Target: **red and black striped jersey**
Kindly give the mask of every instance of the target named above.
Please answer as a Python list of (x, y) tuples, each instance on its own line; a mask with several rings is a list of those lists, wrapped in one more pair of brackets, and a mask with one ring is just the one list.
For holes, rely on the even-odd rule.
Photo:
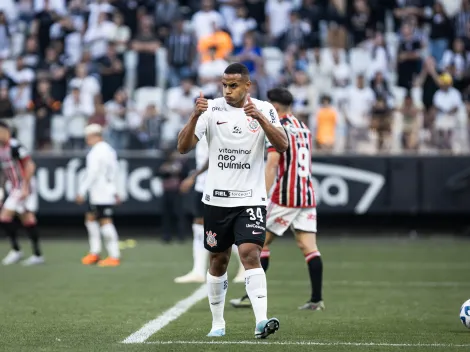
[[(305, 124), (297, 119), (292, 115), (286, 115), (279, 120), (286, 131), (289, 143), (288, 148), (285, 152), (281, 154), (278, 168), (276, 182), (271, 197), (271, 201), (276, 204), (286, 207), (305, 208), (311, 208), (316, 206), (311, 171), (312, 136), (311, 132)], [(268, 142), (268, 152), (277, 152)]]
[(10, 182), (12, 189), (18, 188), (22, 185), (24, 178), (24, 165), (26, 161), (30, 159), (30, 155), (26, 148), (17, 140), (12, 137), (9, 142), (5, 145), (0, 147), (0, 163), (5, 179)]

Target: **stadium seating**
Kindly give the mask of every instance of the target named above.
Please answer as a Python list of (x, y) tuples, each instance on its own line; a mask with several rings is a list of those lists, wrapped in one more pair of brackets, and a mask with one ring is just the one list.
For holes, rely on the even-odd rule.
[(164, 105), (164, 92), (162, 88), (154, 87), (143, 87), (136, 90), (134, 96), (137, 110), (142, 111), (150, 104), (155, 104), (158, 109), (163, 109)]
[(34, 138), (35, 118), (32, 114), (20, 114), (15, 117), (14, 122), (14, 126), (17, 131), (17, 137), (28, 150), (34, 150)]
[(64, 145), (68, 138), (67, 123), (66, 119), (60, 115), (54, 115), (51, 120), (51, 139), (53, 146), (54, 150), (60, 150), (63, 145)]
[(394, 97), (395, 101), (395, 105), (398, 107), (402, 106), (404, 100), (407, 93), (406, 89), (401, 87), (396, 86), (392, 86), (391, 91), (392, 89), (392, 94)]
[(262, 56), (265, 61), (265, 66), (267, 74), (274, 77), (278, 77), (283, 67), (283, 53), (279, 48), (275, 47), (266, 47), (262, 49)]
[(351, 68), (354, 74), (367, 74), (370, 63), (370, 58), (369, 54), (365, 49), (359, 48), (354, 48), (350, 50), (350, 62)]

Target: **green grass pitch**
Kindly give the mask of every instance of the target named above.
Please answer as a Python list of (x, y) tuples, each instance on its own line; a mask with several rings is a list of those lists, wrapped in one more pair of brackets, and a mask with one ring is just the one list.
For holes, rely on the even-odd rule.
[[(248, 351), (390, 351), (470, 351), (470, 331), (461, 324), (458, 313), (461, 304), (470, 297), (470, 241), (434, 240), (407, 241), (403, 240), (322, 240), (320, 246), (324, 262), (324, 296), (327, 310), (323, 312), (298, 311), (297, 306), (308, 300), (309, 284), (305, 263), (293, 240), (289, 238), (274, 243), (271, 249), (271, 261), (268, 273), (268, 299), (269, 315), (280, 318), (282, 329), (259, 345), (253, 345), (254, 318), (251, 309), (234, 310), (228, 303), (229, 299), (238, 297), (244, 293), (244, 284), (229, 284), (226, 308), (227, 337), (215, 340), (207, 338), (211, 320), (207, 299), (203, 299), (178, 318), (153, 335), (144, 344), (121, 344), (124, 339), (198, 289), (199, 285), (173, 284), (174, 277), (185, 274), (191, 267), (191, 245), (161, 245), (155, 241), (138, 240), (136, 248), (123, 250), (123, 265), (118, 268), (83, 267), (79, 261), (87, 249), (86, 241), (44, 241), (47, 265), (29, 268), (18, 266), (0, 267), (0, 351), (87, 351)], [(0, 255), (8, 251), (7, 242), (0, 242)], [(237, 267), (232, 262), (229, 273), (232, 279)], [(23, 240), (23, 249), (29, 253), (28, 243)]]

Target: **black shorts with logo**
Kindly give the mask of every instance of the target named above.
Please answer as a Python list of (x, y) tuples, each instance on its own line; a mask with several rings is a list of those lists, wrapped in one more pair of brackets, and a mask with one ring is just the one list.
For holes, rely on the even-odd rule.
[(97, 219), (112, 218), (114, 213), (114, 206), (112, 205), (97, 205), (88, 203), (88, 212), (93, 213), (96, 217)]
[(203, 193), (195, 191), (194, 193), (193, 206), (193, 216), (196, 218), (203, 218), (204, 214), (204, 204), (202, 201)]
[(225, 251), (234, 244), (239, 245), (245, 243), (254, 243), (263, 247), (266, 235), (266, 206), (260, 206), (219, 207), (204, 204), (204, 220), (205, 240), (204, 244), (206, 249), (216, 253)]

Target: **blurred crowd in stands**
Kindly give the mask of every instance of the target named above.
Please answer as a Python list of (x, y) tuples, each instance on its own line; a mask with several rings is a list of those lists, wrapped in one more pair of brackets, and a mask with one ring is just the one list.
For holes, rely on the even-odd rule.
[(194, 100), (201, 90), (207, 98), (221, 96), (220, 77), (226, 66), (235, 61), (246, 63), (252, 75), (252, 96), (265, 100), (267, 90), (278, 85), (289, 87), (295, 98), (293, 112), (314, 130), (316, 150), (327, 153), (463, 153), (468, 152), (470, 97), (470, 0), (185, 0), (0, 0), (0, 117), (15, 129), (18, 137), (27, 147), (37, 151), (84, 150), (83, 127), (90, 122), (99, 123), (106, 127), (106, 138), (119, 150), (169, 149), (173, 147), (178, 131), (192, 112)]

